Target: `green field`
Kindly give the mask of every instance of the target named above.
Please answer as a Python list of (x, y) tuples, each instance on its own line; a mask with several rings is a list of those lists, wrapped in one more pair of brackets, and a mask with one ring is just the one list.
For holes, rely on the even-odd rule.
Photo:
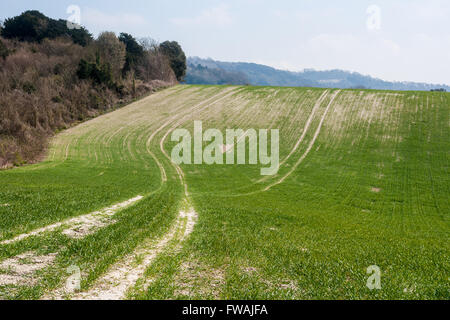
[[(107, 298), (158, 299), (450, 299), (449, 150), (450, 94), (444, 93), (261, 87), (194, 86), (180, 85), (157, 93), (116, 111), (84, 123), (57, 135), (53, 140), (46, 160), (39, 164), (0, 172), (0, 299), (84, 299)], [(168, 157), (174, 144), (169, 137), (174, 128), (188, 128), (192, 133), (194, 120), (202, 120), (204, 128), (280, 129), (280, 166), (277, 176), (261, 177), (259, 165), (174, 165)], [(81, 272), (81, 292), (68, 293), (65, 287), (69, 266), (78, 266)], [(368, 290), (366, 269), (374, 264), (381, 269), (381, 290)], [(94, 213), (122, 202), (121, 208)], [(138, 196), (144, 197), (127, 205), (123, 203)]]

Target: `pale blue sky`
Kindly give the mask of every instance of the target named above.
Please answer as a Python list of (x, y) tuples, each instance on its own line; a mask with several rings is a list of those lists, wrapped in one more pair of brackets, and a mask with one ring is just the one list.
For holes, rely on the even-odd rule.
[[(36, 9), (54, 18), (68, 18), (67, 9), (69, 5), (78, 5), (81, 9), (81, 23), (95, 34), (107, 30), (118, 32), (128, 32), (138, 37), (151, 37), (159, 41), (176, 40), (181, 43), (188, 55), (227, 61), (240, 61), (261, 63), (284, 69), (296, 71), (306, 68), (325, 69), (336, 68), (360, 72), (388, 80), (404, 80), (450, 84), (450, 0), (291, 0), (183, 0), (130, 0), (126, 1), (84, 0), (0, 1), (0, 19), (11, 17), (29, 9)], [(380, 19), (366, 12), (372, 4), (380, 8)], [(375, 28), (368, 28), (367, 23), (369, 17), (375, 18)]]

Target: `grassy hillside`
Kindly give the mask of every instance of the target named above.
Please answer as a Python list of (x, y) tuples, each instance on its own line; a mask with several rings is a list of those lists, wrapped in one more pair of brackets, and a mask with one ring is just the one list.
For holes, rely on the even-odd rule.
[[(226, 299), (449, 299), (449, 179), (448, 168), (450, 95), (443, 93), (404, 92), (259, 87), (177, 86), (63, 132), (54, 139), (46, 161), (36, 165), (0, 172), (0, 297), (9, 298), (73, 297), (60, 292), (68, 276), (66, 268), (72, 265), (80, 266), (82, 293), (75, 294), (74, 298), (91, 298), (97, 294), (116, 292), (110, 288), (126, 282), (126, 297), (146, 299), (191, 298)], [(194, 120), (202, 120), (204, 128), (280, 129), (280, 158), (283, 163), (277, 176), (260, 177), (260, 166), (240, 165), (174, 165), (167, 157), (173, 146), (169, 135), (174, 129), (184, 127), (192, 132)], [(86, 219), (73, 228), (70, 222), (36, 233), (29, 232), (67, 219), (84, 215), (140, 195), (145, 198), (91, 227)], [(50, 263), (24, 274), (3, 267), (29, 251)], [(367, 289), (367, 268), (372, 265), (380, 266), (382, 290)], [(124, 264), (139, 280), (131, 281), (112, 272)], [(66, 229), (78, 232), (76, 237)]]

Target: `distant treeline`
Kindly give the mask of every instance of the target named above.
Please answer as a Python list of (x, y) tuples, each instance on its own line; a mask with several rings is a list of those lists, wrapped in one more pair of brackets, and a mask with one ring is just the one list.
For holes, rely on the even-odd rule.
[(249, 79), (244, 73), (240, 72), (229, 72), (222, 69), (214, 68), (210, 68), (200, 65), (188, 64), (187, 74), (185, 79), (186, 83), (193, 84), (200, 84), (223, 85), (246, 85), (250, 83)]
[(432, 89), (429, 91), (434, 92), (446, 92), (447, 90), (443, 88), (438, 88), (440, 89)]
[[(204, 59), (196, 57), (190, 57), (188, 60), (188, 65), (193, 67), (188, 68), (186, 83), (207, 84), (215, 84), (218, 80), (210, 75), (213, 69), (215, 75), (223, 75), (223, 78), (230, 84), (242, 84), (242, 79), (247, 77), (247, 82), (252, 85), (263, 86), (310, 87), (352, 89), (406, 90), (430, 91), (429, 90), (441, 87), (446, 90), (450, 90), (449, 86), (423, 83), (405, 82), (390, 82), (357, 73), (340, 70), (335, 70), (319, 71), (311, 69), (307, 69), (302, 72), (293, 72), (284, 70), (280, 70), (267, 66), (253, 63), (233, 62), (223, 62), (210, 59)], [(231, 72), (232, 77), (228, 76)]]
[(96, 116), (115, 107), (119, 104), (131, 101), (160, 87), (169, 86), (183, 79), (186, 73), (186, 56), (178, 43), (169, 41), (159, 44), (151, 40), (137, 40), (132, 35), (123, 33), (118, 36), (111, 32), (103, 32), (95, 39), (84, 27), (69, 28), (67, 21), (51, 19), (37, 11), (27, 11), (18, 16), (6, 20), (0, 31), (0, 167), (33, 162), (42, 155), (49, 137), (56, 131), (70, 126), (74, 123)]

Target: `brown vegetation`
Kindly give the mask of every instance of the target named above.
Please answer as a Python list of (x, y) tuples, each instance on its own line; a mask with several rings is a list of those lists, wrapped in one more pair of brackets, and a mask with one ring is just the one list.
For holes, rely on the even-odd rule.
[[(42, 155), (49, 137), (57, 131), (69, 127), (75, 123), (95, 116), (112, 109), (119, 104), (128, 102), (161, 86), (168, 86), (176, 82), (176, 78), (166, 58), (156, 49), (147, 49), (141, 62), (132, 70), (123, 75), (121, 71), (125, 62), (125, 48), (113, 33), (104, 33), (98, 39), (86, 47), (82, 47), (67, 39), (44, 40), (39, 43), (18, 42), (14, 40), (0, 39), (8, 53), (4, 58), (0, 58), (0, 168), (34, 162)], [(110, 83), (97, 83), (91, 79), (80, 79), (77, 74), (82, 59), (107, 71), (112, 76)], [(134, 76), (138, 73), (139, 77)]]

